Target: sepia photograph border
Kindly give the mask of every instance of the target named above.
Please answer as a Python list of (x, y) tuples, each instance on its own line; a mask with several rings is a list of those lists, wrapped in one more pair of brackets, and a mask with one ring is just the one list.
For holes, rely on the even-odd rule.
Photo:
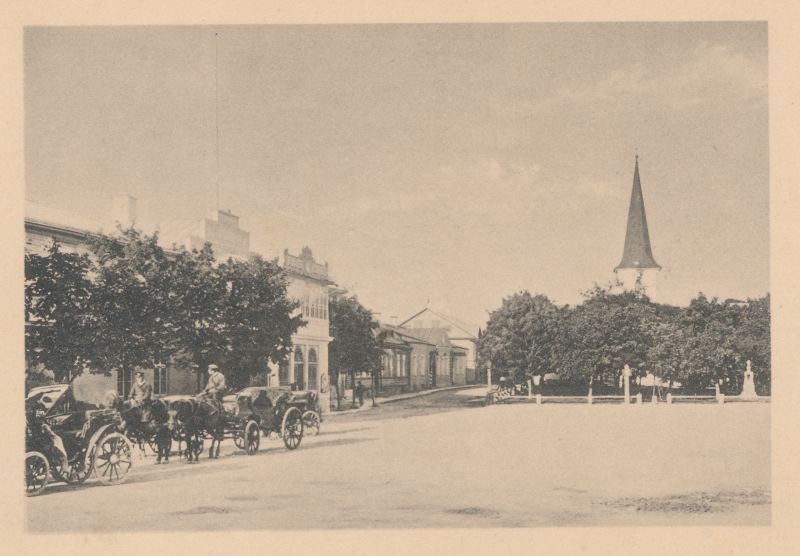
[[(800, 193), (800, 121), (799, 117), (800, 6), (790, 0), (674, 2), (579, 1), (515, 2), (399, 1), (279, 2), (257, 1), (212, 2), (207, 0), (147, 2), (37, 1), (7, 0), (0, 8), (3, 31), (0, 35), (0, 71), (2, 75), (2, 120), (0, 173), (4, 211), (2, 225), (2, 352), (4, 365), (11, 373), (2, 392), (0, 426), (7, 441), (0, 453), (4, 510), (2, 525), (4, 554), (140, 554), (144, 553), (221, 554), (283, 553), (300, 554), (492, 554), (496, 553), (583, 554), (790, 554), (800, 550), (796, 525), (800, 512), (798, 440), (798, 346), (796, 328), (800, 318), (800, 292), (798, 252)], [(375, 23), (523, 22), (682, 21), (768, 21), (769, 58), (770, 220), (770, 293), (772, 297), (772, 365), (774, 369), (771, 400), (772, 525), (768, 527), (674, 527), (439, 529), (253, 531), (85, 534), (27, 534), (24, 529), (24, 495), (19, 487), (22, 455), (24, 339), (23, 330), (24, 160), (23, 29), (28, 26), (296, 24)]]

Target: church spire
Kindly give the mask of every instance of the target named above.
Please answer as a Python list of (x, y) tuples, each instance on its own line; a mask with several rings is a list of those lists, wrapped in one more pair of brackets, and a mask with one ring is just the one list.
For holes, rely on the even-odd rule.
[(621, 262), (614, 270), (625, 269), (641, 269), (652, 268), (661, 269), (654, 259), (652, 253), (640, 179), (637, 153), (636, 158), (632, 192), (630, 201), (624, 250)]

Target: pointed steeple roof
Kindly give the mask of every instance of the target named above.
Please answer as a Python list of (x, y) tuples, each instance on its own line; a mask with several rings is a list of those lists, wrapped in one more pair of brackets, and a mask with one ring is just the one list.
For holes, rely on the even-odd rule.
[(638, 158), (638, 153), (636, 158), (632, 192), (630, 201), (624, 250), (621, 261), (614, 270), (629, 268), (641, 269), (646, 268), (661, 268), (654, 259), (651, 246), (639, 173)]

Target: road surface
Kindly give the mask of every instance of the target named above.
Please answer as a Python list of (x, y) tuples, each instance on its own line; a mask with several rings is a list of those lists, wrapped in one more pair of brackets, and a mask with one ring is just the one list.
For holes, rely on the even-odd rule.
[(108, 488), (92, 482), (76, 487), (54, 484), (40, 496), (26, 499), (26, 525), (29, 532), (70, 532), (346, 528), (481, 527), (631, 525), (769, 525), (770, 516), (769, 404), (594, 406), (566, 404), (517, 404), (482, 407), (483, 388), (440, 393), (324, 420), (320, 436), (304, 438), (299, 449), (289, 452), (279, 440), (262, 441), (260, 453), (249, 458), (226, 441), (221, 458), (192, 465), (174, 460), (168, 465), (154, 466), (152, 457), (138, 460), (126, 483)]

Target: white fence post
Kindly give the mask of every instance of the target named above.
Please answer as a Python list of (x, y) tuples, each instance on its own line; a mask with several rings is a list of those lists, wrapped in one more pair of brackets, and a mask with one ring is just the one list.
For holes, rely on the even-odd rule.
[(641, 405), (642, 403), (642, 396), (641, 392), (640, 392), (636, 394), (636, 403), (637, 405)]
[(631, 371), (630, 367), (626, 364), (623, 369), (624, 385), (624, 401), (626, 405), (630, 403), (630, 381)]
[(668, 393), (666, 398), (667, 402), (667, 404), (672, 404), (672, 394), (670, 393)]
[(542, 401), (542, 395), (537, 393), (535, 397), (536, 399), (536, 404), (541, 405)]

